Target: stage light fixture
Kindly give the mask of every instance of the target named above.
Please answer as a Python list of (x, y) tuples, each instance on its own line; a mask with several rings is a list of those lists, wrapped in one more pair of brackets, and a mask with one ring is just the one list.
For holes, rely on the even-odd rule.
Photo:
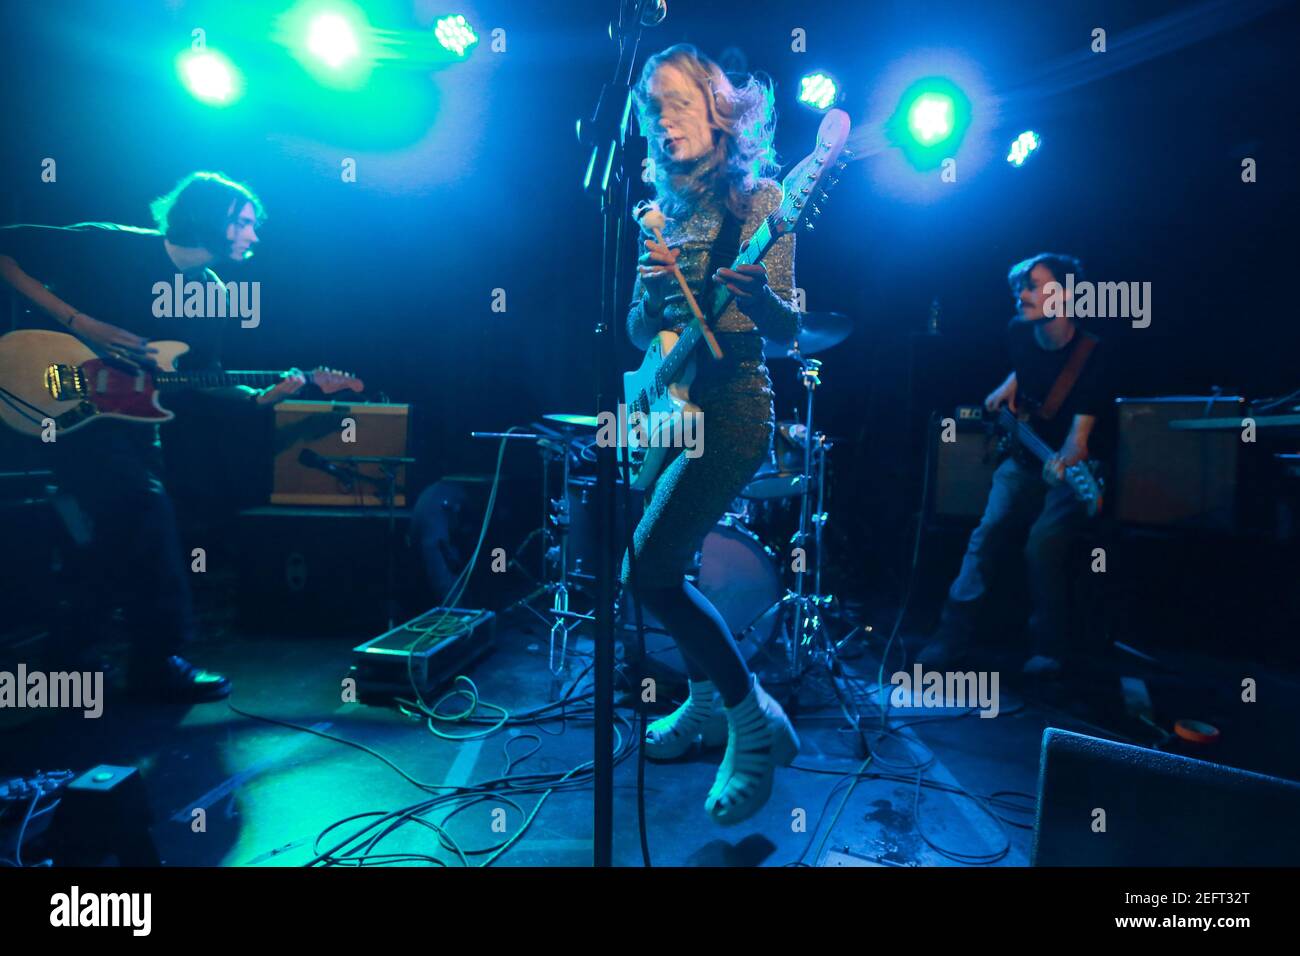
[(478, 42), (478, 38), (464, 16), (458, 14), (440, 18), (437, 22), (435, 28), (435, 36), (444, 49), (463, 57), (469, 49)]
[(1015, 141), (1011, 144), (1010, 151), (1006, 158), (1009, 163), (1018, 168), (1022, 166), (1031, 154), (1041, 146), (1041, 139), (1034, 131), (1030, 130), (1020, 134)]
[(179, 59), (179, 71), (182, 81), (190, 93), (199, 100), (214, 105), (226, 105), (238, 97), (240, 84), (238, 75), (229, 59), (213, 49), (186, 51)]
[(891, 140), (901, 148), (910, 164), (919, 171), (937, 168), (946, 158), (952, 158), (960, 147), (971, 118), (971, 101), (957, 85), (945, 77), (928, 77), (914, 82), (905, 91), (888, 125)]
[(799, 101), (804, 104), (818, 111), (825, 111), (835, 104), (839, 97), (839, 88), (833, 77), (821, 72), (816, 72), (805, 76), (801, 79), (800, 86)]
[(908, 130), (918, 143), (924, 146), (932, 146), (948, 138), (952, 133), (954, 125), (954, 104), (951, 96), (940, 93), (923, 93), (914, 100), (908, 110), (907, 117)]
[(306, 41), (308, 51), (333, 69), (337, 69), (354, 60), (359, 55), (359, 45), (353, 27), (341, 13), (323, 13), (314, 17), (309, 23)]

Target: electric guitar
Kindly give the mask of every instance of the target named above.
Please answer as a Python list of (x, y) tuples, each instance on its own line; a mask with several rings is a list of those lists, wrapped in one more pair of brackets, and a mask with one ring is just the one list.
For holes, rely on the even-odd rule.
[[(44, 330), (18, 330), (0, 337), (0, 420), (20, 433), (41, 437), (50, 419), (59, 434), (70, 433), (104, 417), (152, 424), (176, 417), (159, 403), (162, 394), (175, 391), (243, 385), (262, 389), (281, 381), (283, 373), (267, 371), (177, 371), (174, 362), (190, 348), (184, 342), (163, 340), (148, 343), (159, 351), (153, 357), (157, 369), (140, 368), (128, 363), (105, 359), (74, 336)], [(308, 380), (328, 394), (342, 390), (363, 391), (364, 384), (353, 376), (321, 368), (305, 374)]]
[[(700, 414), (700, 409), (689, 401), (689, 386), (695, 375), (695, 349), (706, 336), (699, 319), (692, 319), (680, 336), (670, 331), (660, 331), (651, 343), (640, 368), (624, 374), (624, 400), (627, 422), (619, 425), (630, 463), (630, 487), (639, 490), (649, 488), (674, 452), (675, 438), (684, 434), (683, 416)], [(822, 211), (813, 203), (822, 201), (836, 180), (831, 174), (832, 167), (843, 169), (840, 159), (850, 128), (849, 117), (843, 110), (829, 110), (819, 128), (816, 147), (782, 181), (783, 202), (756, 229), (730, 268), (759, 262), (777, 241), (798, 227), (810, 207), (815, 215)], [(712, 316), (720, 316), (733, 297), (725, 286), (711, 283)]]
[[(1093, 517), (1102, 510), (1104, 495), (1104, 480), (1097, 474), (1098, 466), (1096, 462), (1089, 460), (1079, 462), (1064, 469), (1064, 480), (1077, 499), (1083, 504), (1089, 517)], [(997, 424), (1009, 441), (1016, 443), (1040, 462), (1044, 464), (1055, 456), (1055, 452), (1032, 430), (1027, 420), (1014, 414), (1004, 405), (1000, 410)]]

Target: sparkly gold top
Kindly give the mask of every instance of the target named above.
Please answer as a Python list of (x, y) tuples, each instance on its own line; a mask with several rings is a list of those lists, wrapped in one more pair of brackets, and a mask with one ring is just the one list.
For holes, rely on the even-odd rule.
[[(795, 239), (792, 231), (777, 241), (762, 260), (768, 272), (768, 289), (764, 292), (763, 305), (753, 320), (740, 311), (734, 299), (713, 325), (723, 350), (731, 360), (727, 365), (761, 363), (763, 337), (781, 344), (794, 340), (800, 329), (801, 316), (794, 303), (794, 267)], [(711, 197), (703, 199), (688, 217), (669, 218), (663, 231), (669, 247), (681, 247), (678, 265), (702, 309), (715, 285), (707, 274), (709, 252), (726, 215), (722, 201)], [(633, 300), (626, 323), (631, 342), (644, 350), (658, 331), (666, 329), (681, 330), (692, 318), (689, 305), (679, 290), (666, 296), (662, 314), (654, 314), (647, 306), (645, 288), (639, 275), (634, 285)], [(761, 180), (753, 196), (750, 212), (741, 228), (741, 246), (755, 231), (766, 217), (781, 203), (781, 186), (773, 180)], [(643, 234), (638, 238), (639, 252), (644, 252)], [(663, 280), (677, 288), (673, 278)]]

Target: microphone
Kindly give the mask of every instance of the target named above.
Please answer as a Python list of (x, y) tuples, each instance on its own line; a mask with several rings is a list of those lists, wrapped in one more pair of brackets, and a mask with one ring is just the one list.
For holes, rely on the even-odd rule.
[(300, 451), (298, 462), (303, 466), (323, 471), (348, 485), (352, 484), (354, 476), (345, 469), (327, 460), (312, 449), (305, 448)]
[(642, 26), (649, 27), (657, 26), (665, 20), (667, 15), (667, 5), (666, 0), (642, 0), (640, 10), (639, 21)]

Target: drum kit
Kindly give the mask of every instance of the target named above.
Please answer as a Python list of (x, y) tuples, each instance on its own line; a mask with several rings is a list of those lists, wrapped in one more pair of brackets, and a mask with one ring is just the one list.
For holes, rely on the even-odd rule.
[[(793, 361), (805, 397), (803, 421), (778, 422), (769, 459), (742, 490), (726, 514), (706, 536), (688, 575), (721, 613), (747, 659), (763, 648), (771, 653), (780, 647), (794, 685), (814, 667), (838, 674), (835, 654), (858, 630), (837, 641), (832, 638), (825, 618), (835, 599), (822, 591), (823, 531), (826, 523), (827, 457), (833, 445), (827, 434), (814, 429), (815, 394), (823, 381), (821, 360), (811, 357), (844, 341), (853, 329), (850, 319), (838, 313), (807, 313), (799, 339), (788, 349), (765, 343), (765, 361)], [(525, 605), (547, 594), (551, 595), (551, 665), (554, 673), (562, 669), (569, 632), (592, 617), (569, 610), (570, 591), (592, 587), (599, 555), (594, 476), (573, 473), (594, 460), (596, 416), (548, 414), (527, 433), (515, 430), (508, 437), (536, 439), (543, 456), (544, 559), (539, 587), (514, 606)], [(685, 682), (685, 665), (667, 633), (647, 610), (641, 613), (648, 661), (663, 678)], [(635, 629), (634, 603), (628, 594), (618, 603), (621, 628)], [(551, 498), (549, 488), (555, 466), (559, 466), (561, 497)], [(626, 526), (616, 527), (616, 541), (627, 541)], [(505, 433), (475, 433), (476, 437), (505, 437)]]

